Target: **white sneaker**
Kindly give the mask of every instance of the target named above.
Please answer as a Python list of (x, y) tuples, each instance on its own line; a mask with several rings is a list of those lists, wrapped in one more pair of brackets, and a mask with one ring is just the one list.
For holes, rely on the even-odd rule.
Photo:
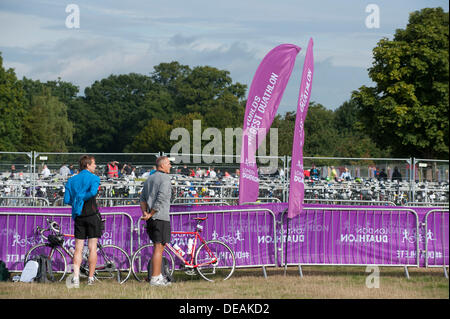
[(75, 288), (79, 288), (79, 283), (80, 285), (79, 278), (74, 278), (76, 277), (72, 278), (71, 283), (72, 287)]
[(94, 285), (95, 281), (96, 280), (92, 277), (93, 278), (89, 277), (88, 278), (87, 286), (88, 284), (89, 286)]
[(153, 277), (151, 278), (150, 283), (151, 286), (170, 286), (171, 284), (171, 282), (167, 281), (167, 279), (162, 276), (159, 276), (155, 278)]

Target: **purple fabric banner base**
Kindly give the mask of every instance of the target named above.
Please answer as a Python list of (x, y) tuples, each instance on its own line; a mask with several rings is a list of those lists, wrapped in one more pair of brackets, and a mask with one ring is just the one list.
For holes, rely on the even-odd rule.
[[(235, 253), (237, 266), (242, 267), (271, 266), (280, 266), (286, 264), (328, 264), (359, 265), (372, 264), (397, 266), (406, 265), (434, 266), (449, 265), (449, 218), (448, 209), (443, 210), (430, 207), (349, 206), (305, 204), (304, 212), (292, 219), (287, 219), (288, 203), (268, 203), (267, 204), (232, 206), (171, 206), (172, 231), (193, 231), (195, 226), (194, 217), (207, 216), (202, 234), (205, 240), (217, 239), (227, 243)], [(63, 233), (73, 234), (73, 224), (70, 207), (57, 208), (51, 207), (0, 207), (0, 259), (5, 261), (9, 270), (22, 270), (25, 253), (35, 244), (44, 241), (34, 232), (37, 226), (46, 226), (46, 216), (51, 215), (62, 227)], [(123, 248), (131, 255), (140, 245), (150, 242), (143, 228), (144, 223), (139, 220), (141, 214), (139, 206), (122, 206), (120, 207), (104, 207), (100, 210), (106, 220), (105, 231), (101, 240), (103, 244), (114, 244)], [(172, 241), (185, 250), (187, 245), (187, 235), (172, 236)], [(74, 247), (74, 239), (67, 236), (64, 245)]]

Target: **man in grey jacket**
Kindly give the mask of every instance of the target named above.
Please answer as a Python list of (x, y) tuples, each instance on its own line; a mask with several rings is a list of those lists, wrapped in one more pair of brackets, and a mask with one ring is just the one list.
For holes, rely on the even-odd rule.
[(147, 221), (147, 232), (154, 245), (154, 249), (152, 259), (152, 277), (149, 283), (154, 286), (166, 286), (171, 284), (161, 274), (162, 257), (165, 244), (170, 242), (171, 231), (169, 211), (170, 210), (171, 188), (171, 183), (169, 175), (171, 166), (169, 158), (166, 156), (157, 157), (156, 164), (156, 172), (148, 177), (144, 184), (140, 199), (140, 205), (143, 216), (140, 218)]

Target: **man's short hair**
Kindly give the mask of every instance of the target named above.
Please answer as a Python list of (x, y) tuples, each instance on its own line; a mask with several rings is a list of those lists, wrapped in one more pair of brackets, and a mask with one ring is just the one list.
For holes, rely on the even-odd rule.
[(93, 159), (95, 159), (95, 157), (91, 155), (84, 155), (80, 158), (79, 163), (79, 167), (80, 171), (86, 169), (88, 165), (90, 165), (91, 164)]
[(156, 166), (157, 168), (161, 167), (165, 160), (169, 158), (166, 156), (161, 156), (157, 158), (156, 161)]

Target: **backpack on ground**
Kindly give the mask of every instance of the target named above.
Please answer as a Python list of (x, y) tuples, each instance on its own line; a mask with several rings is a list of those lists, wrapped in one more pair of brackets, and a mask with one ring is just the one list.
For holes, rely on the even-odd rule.
[(36, 282), (43, 283), (53, 282), (54, 278), (51, 261), (47, 256), (43, 255), (39, 255), (37, 258), (37, 262), (39, 263), (39, 267), (38, 272), (35, 279)]
[(41, 283), (45, 283), (54, 281), (54, 277), (52, 269), (51, 261), (46, 255), (40, 255), (28, 261), (27, 262), (23, 270), (20, 278), (20, 282), (33, 282), (33, 281)]
[(35, 260), (32, 259), (27, 261), (21, 274), (19, 281), (22, 282), (27, 282), (25, 283), (33, 282), (37, 275), (39, 268), (39, 263)]
[(0, 260), (0, 281), (8, 281), (10, 277), (10, 273), (4, 261)]
[[(164, 277), (170, 282), (174, 282), (173, 276), (170, 273), (169, 261), (168, 261), (166, 257), (163, 256), (162, 259), (161, 272), (163, 276)], [(148, 268), (147, 278), (148, 282), (150, 282), (152, 275), (152, 267), (151, 258), (148, 263), (148, 265), (147, 270)]]

